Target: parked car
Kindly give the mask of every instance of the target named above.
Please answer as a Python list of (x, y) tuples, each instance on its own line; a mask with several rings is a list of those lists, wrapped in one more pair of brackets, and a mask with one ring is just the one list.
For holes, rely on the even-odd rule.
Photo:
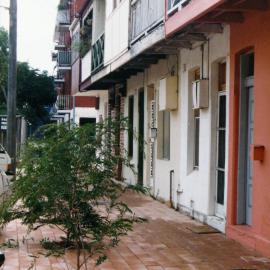
[(0, 143), (0, 169), (4, 171), (4, 172), (8, 172), (10, 168), (11, 163), (11, 159), (9, 155), (3, 146)]
[[(5, 172), (1, 169), (0, 170), (0, 205), (6, 201), (10, 194), (10, 182), (11, 178), (7, 176)], [(0, 266), (1, 264), (1, 250), (0, 252)]]

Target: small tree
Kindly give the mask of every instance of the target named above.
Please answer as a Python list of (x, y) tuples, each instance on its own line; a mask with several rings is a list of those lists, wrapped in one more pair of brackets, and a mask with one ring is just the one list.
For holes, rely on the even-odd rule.
[[(116, 166), (120, 161), (130, 168), (129, 160), (125, 158), (125, 154), (117, 155), (112, 151), (114, 142), (114, 130), (126, 129), (125, 121), (116, 122), (110, 120), (94, 126), (88, 125), (80, 128), (76, 127), (69, 129), (68, 125), (51, 125), (41, 129), (37, 137), (29, 140), (23, 153), (18, 180), (14, 183), (12, 195), (2, 208), (1, 215), (2, 225), (18, 218), (32, 230), (45, 225), (52, 225), (56, 226), (65, 233), (66, 237), (61, 243), (64, 248), (75, 248), (77, 252), (77, 270), (86, 264), (87, 259), (96, 254), (100, 254), (97, 263), (101, 263), (105, 258), (106, 249), (117, 245), (120, 237), (132, 229), (134, 222), (140, 222), (144, 220), (136, 217), (128, 206), (121, 200), (121, 196), (126, 190), (133, 189), (144, 192), (141, 187), (130, 186), (126, 187), (114, 180)], [(47, 241), (43, 241), (44, 246), (52, 246)], [(83, 260), (80, 258), (83, 250)], [(60, 247), (58, 243), (53, 243)]]

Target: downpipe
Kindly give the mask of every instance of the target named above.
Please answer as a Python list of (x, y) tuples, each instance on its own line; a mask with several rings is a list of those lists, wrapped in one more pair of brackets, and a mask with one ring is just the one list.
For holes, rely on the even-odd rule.
[(173, 199), (173, 184), (174, 170), (170, 170), (170, 207), (173, 208), (174, 208)]

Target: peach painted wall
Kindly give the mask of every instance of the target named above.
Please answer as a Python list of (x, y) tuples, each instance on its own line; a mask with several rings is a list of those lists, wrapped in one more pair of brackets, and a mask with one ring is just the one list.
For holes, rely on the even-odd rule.
[[(165, 25), (166, 36), (169, 36), (176, 32), (180, 30), (184, 27), (198, 19), (218, 6), (225, 2), (225, 0), (192, 0), (187, 6), (182, 9), (181, 9), (172, 16), (167, 19)], [(166, 19), (167, 18), (167, 14), (165, 14)], [(165, 9), (165, 13), (166, 11), (168, 9)]]
[[(231, 77), (230, 118), (229, 174), (228, 201), (227, 224), (227, 232), (229, 236), (258, 250), (269, 256), (270, 256), (270, 11), (264, 12), (255, 12), (245, 14), (246, 19), (243, 24), (231, 24)], [(238, 69), (239, 71), (238, 56), (244, 49), (253, 48), (255, 55), (254, 94), (254, 144), (265, 146), (265, 158), (263, 162), (258, 161), (254, 161), (253, 196), (253, 218), (251, 227), (245, 226), (230, 226), (236, 224), (237, 177), (238, 126), (239, 78)], [(234, 230), (237, 227), (238, 233)]]

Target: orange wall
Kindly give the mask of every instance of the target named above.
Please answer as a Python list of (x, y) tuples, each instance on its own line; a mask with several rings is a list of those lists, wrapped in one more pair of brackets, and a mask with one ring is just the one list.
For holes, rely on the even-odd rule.
[[(169, 36), (176, 32), (180, 30), (184, 27), (188, 25), (188, 24), (201, 17), (212, 10), (216, 7), (226, 1), (224, 0), (192, 0), (187, 6), (180, 10), (166, 20), (165, 27), (166, 36)], [(165, 19), (167, 16), (165, 13)], [(165, 11), (166, 12), (166, 8)]]
[(97, 101), (99, 100), (95, 97), (91, 96), (76, 96), (75, 101), (75, 106), (77, 107), (94, 108), (97, 106)]
[[(228, 199), (227, 221), (228, 225), (227, 231), (228, 235), (247, 244), (269, 256), (270, 256), (270, 11), (264, 12), (250, 13), (246, 14), (246, 21), (241, 24), (231, 24), (231, 74), (230, 115), (230, 136), (229, 159), (229, 176)], [(245, 228), (245, 233), (241, 235), (241, 233), (235, 233), (230, 225), (235, 225), (236, 221), (237, 179), (237, 162), (238, 140), (238, 114), (239, 90), (237, 56), (241, 51), (253, 47), (255, 55), (254, 94), (254, 144), (265, 146), (265, 158), (263, 162), (258, 161), (254, 161), (253, 196), (253, 224), (251, 228)], [(249, 241), (247, 237), (248, 233), (251, 237)]]

